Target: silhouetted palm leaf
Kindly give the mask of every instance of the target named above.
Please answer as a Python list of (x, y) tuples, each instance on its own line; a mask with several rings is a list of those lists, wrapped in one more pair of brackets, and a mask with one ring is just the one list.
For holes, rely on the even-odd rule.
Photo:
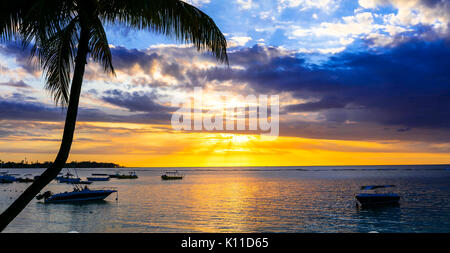
[(96, 17), (92, 20), (91, 33), (91, 38), (89, 46), (91, 50), (91, 56), (93, 59), (101, 64), (106, 72), (112, 72), (114, 75), (114, 68), (112, 64), (112, 56), (108, 42), (107, 37), (100, 19)]
[(76, 50), (77, 30), (77, 18), (74, 18), (68, 25), (61, 30), (58, 31), (49, 38), (43, 41), (41, 40), (36, 41), (32, 49), (32, 54), (38, 57), (41, 66), (44, 71), (46, 79), (46, 83), (45, 87), (53, 96), (55, 101), (63, 105), (67, 104), (69, 100), (69, 90), (71, 78), (70, 77), (73, 67)]
[(182, 1), (174, 0), (155, 0), (151, 1), (145, 0), (99, 0), (99, 16), (106, 22), (110, 24), (119, 24), (138, 29), (145, 29), (155, 32), (174, 37), (184, 43), (193, 43), (199, 49), (209, 49), (220, 60), (228, 63), (226, 51), (227, 44), (224, 36), (211, 18), (197, 8)]

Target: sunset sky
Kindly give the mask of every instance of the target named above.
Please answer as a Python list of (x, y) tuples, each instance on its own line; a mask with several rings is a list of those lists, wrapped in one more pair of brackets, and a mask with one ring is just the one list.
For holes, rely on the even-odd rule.
[[(147, 31), (138, 31), (118, 26), (106, 26), (117, 76), (106, 75), (100, 66), (92, 62), (87, 65), (83, 86), (76, 133), (69, 160), (111, 162), (127, 166), (273, 166), (330, 165), (409, 164), (450, 163), (450, 2), (435, 0), (188, 0), (212, 18), (227, 38), (230, 67), (216, 61), (210, 54), (196, 51), (192, 47)], [(44, 88), (42, 74), (29, 59), (29, 52), (16, 43), (2, 43), (0, 47), (0, 161), (49, 161), (54, 159), (61, 139), (65, 111), (56, 105)], [(206, 102), (210, 107), (215, 105), (214, 93), (225, 93), (231, 97), (239, 95), (278, 95), (280, 104), (280, 133), (276, 140), (267, 140), (258, 133), (246, 131), (175, 131), (171, 125), (171, 114), (178, 109), (171, 104), (173, 98), (191, 97), (194, 87), (202, 87)]]

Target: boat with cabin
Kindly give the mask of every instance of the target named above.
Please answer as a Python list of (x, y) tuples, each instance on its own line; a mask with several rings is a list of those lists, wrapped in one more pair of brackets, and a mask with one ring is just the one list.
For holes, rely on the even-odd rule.
[(364, 191), (355, 196), (358, 204), (364, 207), (367, 206), (373, 206), (388, 205), (399, 204), (400, 197), (398, 194), (389, 192), (380, 192), (380, 190), (395, 187), (395, 185), (369, 185), (367, 186), (362, 186), (359, 190)]
[(179, 180), (183, 179), (183, 175), (177, 171), (166, 171), (161, 177), (162, 180)]
[(87, 180), (92, 182), (95, 181), (109, 181), (110, 179), (110, 177), (108, 176), (93, 176), (91, 177), (87, 177)]
[[(103, 200), (113, 193), (119, 192), (113, 188), (93, 190), (90, 189), (86, 186), (82, 187), (78, 185), (74, 187), (73, 191), (54, 194), (50, 191), (47, 191), (35, 197), (39, 200), (44, 199), (44, 203), (52, 203), (71, 202), (90, 201)], [(117, 195), (116, 198), (117, 201)]]
[(69, 173), (65, 173), (67, 174), (63, 176), (59, 176), (55, 178), (59, 183), (77, 184), (90, 184), (93, 182), (91, 181), (86, 181), (80, 180), (82, 179), (78, 177), (74, 177), (73, 174), (72, 174), (68, 172)]
[(131, 170), (128, 174), (124, 174), (119, 172), (115, 173), (117, 174), (109, 175), (110, 178), (125, 179), (137, 179), (138, 177), (136, 173), (132, 171)]

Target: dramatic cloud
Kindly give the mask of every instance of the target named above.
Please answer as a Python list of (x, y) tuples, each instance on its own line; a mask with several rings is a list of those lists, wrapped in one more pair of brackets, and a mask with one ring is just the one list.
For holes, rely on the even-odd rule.
[(161, 59), (156, 53), (150, 54), (145, 53), (147, 52), (140, 51), (136, 49), (128, 49), (124, 47), (113, 47), (111, 50), (113, 57), (113, 63), (115, 68), (122, 69), (129, 69), (136, 65), (138, 65), (141, 69), (146, 70), (150, 69), (155, 60)]
[[(256, 46), (250, 49), (235, 52), (230, 55), (231, 62), (236, 58), (240, 64), (246, 65), (244, 69), (235, 70), (231, 69), (216, 68), (205, 71), (205, 75), (211, 80), (225, 81), (229, 80), (247, 82), (256, 92), (265, 93), (272, 93), (291, 92), (296, 98), (310, 100), (307, 102), (288, 106), (284, 109), (290, 112), (320, 112), (327, 122), (371, 122), (388, 125), (397, 125), (414, 128), (418, 127), (431, 128), (450, 128), (450, 76), (448, 72), (449, 64), (447, 60), (450, 56), (450, 47), (446, 42), (440, 41), (430, 43), (413, 40), (383, 53), (355, 53), (345, 52), (331, 58), (327, 63), (320, 66), (310, 66), (298, 55), (293, 55), (269, 57), (266, 49)], [(241, 55), (245, 55), (246, 62), (242, 61)]]
[(157, 98), (157, 94), (153, 92), (151, 93), (137, 92), (129, 93), (116, 89), (114, 90), (107, 90), (102, 98), (105, 101), (111, 104), (128, 109), (131, 112), (165, 112), (174, 111), (170, 108), (159, 104), (155, 101)]
[(0, 86), (8, 86), (18, 88), (31, 88), (31, 86), (27, 84), (23, 81), (22, 80), (18, 81), (9, 80), (11, 81), (7, 82), (2, 82), (1, 81)]
[(330, 11), (336, 9), (339, 5), (340, 1), (338, 0), (278, 0), (278, 10), (282, 10), (286, 8), (300, 8), (301, 10), (305, 10), (313, 8), (326, 11)]
[[(60, 108), (48, 105), (35, 101), (26, 101), (22, 99), (15, 99), (12, 97), (0, 97), (0, 120), (15, 120), (38, 121), (60, 122), (64, 120), (65, 114), (65, 109)], [(135, 123), (158, 124), (169, 124), (171, 115), (167, 108), (160, 106), (161, 111), (157, 111), (155, 106), (154, 111), (148, 111), (145, 113), (126, 115), (118, 115), (104, 112), (98, 109), (86, 108), (83, 107), (79, 108), (79, 121), (95, 122), (114, 122)]]
[(450, 3), (446, 0), (359, 0), (359, 4), (364, 8), (369, 9), (375, 9), (378, 7), (382, 7), (391, 6), (397, 9), (397, 13), (388, 15), (386, 17), (386, 21), (391, 24), (407, 26), (412, 26), (420, 24), (433, 26), (438, 30), (445, 32), (447, 30), (450, 20)]
[[(330, 57), (322, 55), (260, 44), (249, 48), (235, 48), (229, 51), (230, 68), (220, 64), (211, 55), (198, 53), (192, 46), (156, 45), (140, 50), (116, 46), (112, 48), (114, 64), (118, 73), (117, 77), (104, 76), (89, 69), (94, 68), (95, 64), (89, 63), (84, 86), (87, 90), (82, 93), (90, 99), (80, 109), (80, 121), (92, 121), (169, 124), (171, 115), (174, 109), (167, 105), (171, 95), (184, 96), (191, 92), (194, 86), (201, 86), (210, 92), (229, 91), (235, 94), (276, 94), (282, 96), (281, 135), (296, 136), (306, 136), (311, 138), (358, 139), (384, 139), (383, 135), (392, 139), (427, 139), (435, 141), (442, 138), (442, 132), (450, 129), (450, 77), (448, 73), (450, 52), (450, 46), (446, 40), (434, 38), (426, 41), (413, 36), (400, 39), (391, 47), (373, 50), (356, 38), (347, 49)], [(4, 93), (0, 98), (0, 119), (11, 120), (61, 121), (64, 117), (64, 111), (37, 99), (17, 93), (10, 94)], [(17, 45), (8, 44), (0, 46), (0, 54), (13, 58), (25, 68), (28, 57)], [(346, 25), (353, 24), (356, 31), (374, 23), (375, 15), (365, 12), (357, 12), (354, 17), (348, 18)], [(0, 86), (20, 88), (28, 88), (28, 81), (11, 81), (16, 79), (1, 82)], [(438, 6), (441, 2), (428, 2), (430, 6)]]

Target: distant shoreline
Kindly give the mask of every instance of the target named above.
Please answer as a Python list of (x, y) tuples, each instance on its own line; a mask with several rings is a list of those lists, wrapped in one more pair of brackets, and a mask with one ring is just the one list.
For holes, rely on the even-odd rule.
[[(287, 166), (158, 166), (136, 167), (123, 166), (113, 163), (105, 163), (85, 161), (86, 162), (75, 162), (67, 163), (63, 168), (92, 169), (132, 169), (136, 170), (145, 169), (172, 169), (185, 170), (198, 169), (203, 170), (214, 169), (244, 169), (273, 168), (279, 168), (282, 170), (287, 170), (291, 169), (296, 170), (304, 170), (301, 168), (318, 168), (316, 169), (325, 168), (342, 168), (342, 170), (353, 170), (349, 168), (368, 167), (374, 168), (375, 167), (385, 168), (381, 170), (386, 170), (385, 167), (412, 167), (421, 166), (434, 167), (432, 166), (441, 167), (448, 167), (450, 170), (450, 164), (397, 164), (375, 165), (309, 165)], [(51, 164), (51, 162), (37, 163), (26, 163), (4, 162), (0, 161), (0, 169), (47, 169)]]
[[(127, 171), (137, 171), (174, 170), (185, 172), (201, 171), (205, 172), (210, 171), (267, 171), (313, 171), (317, 172), (336, 171), (414, 171), (418, 170), (435, 171), (441, 171), (443, 170), (450, 171), (450, 165), (446, 164), (428, 164), (424, 165), (380, 165), (336, 166), (263, 166), (229, 167), (224, 166), (220, 167), (85, 167), (69, 167), (65, 166), (64, 169), (90, 170), (91, 171), (97, 170), (101, 171), (116, 171), (120, 170)], [(37, 168), (24, 168), (18, 167), (12, 168), (2, 167), (0, 171), (19, 169), (46, 169), (45, 167)]]
[[(0, 160), (0, 168), (3, 169), (21, 169), (34, 168), (38, 169), (47, 168), (53, 163), (51, 162), (45, 162), (41, 163), (37, 162), (33, 163), (23, 162), (23, 161), (19, 163), (13, 162), (5, 162)], [(78, 161), (73, 161), (65, 164), (64, 168), (124, 168), (124, 167), (114, 163), (107, 163), (88, 161), (76, 162)]]

